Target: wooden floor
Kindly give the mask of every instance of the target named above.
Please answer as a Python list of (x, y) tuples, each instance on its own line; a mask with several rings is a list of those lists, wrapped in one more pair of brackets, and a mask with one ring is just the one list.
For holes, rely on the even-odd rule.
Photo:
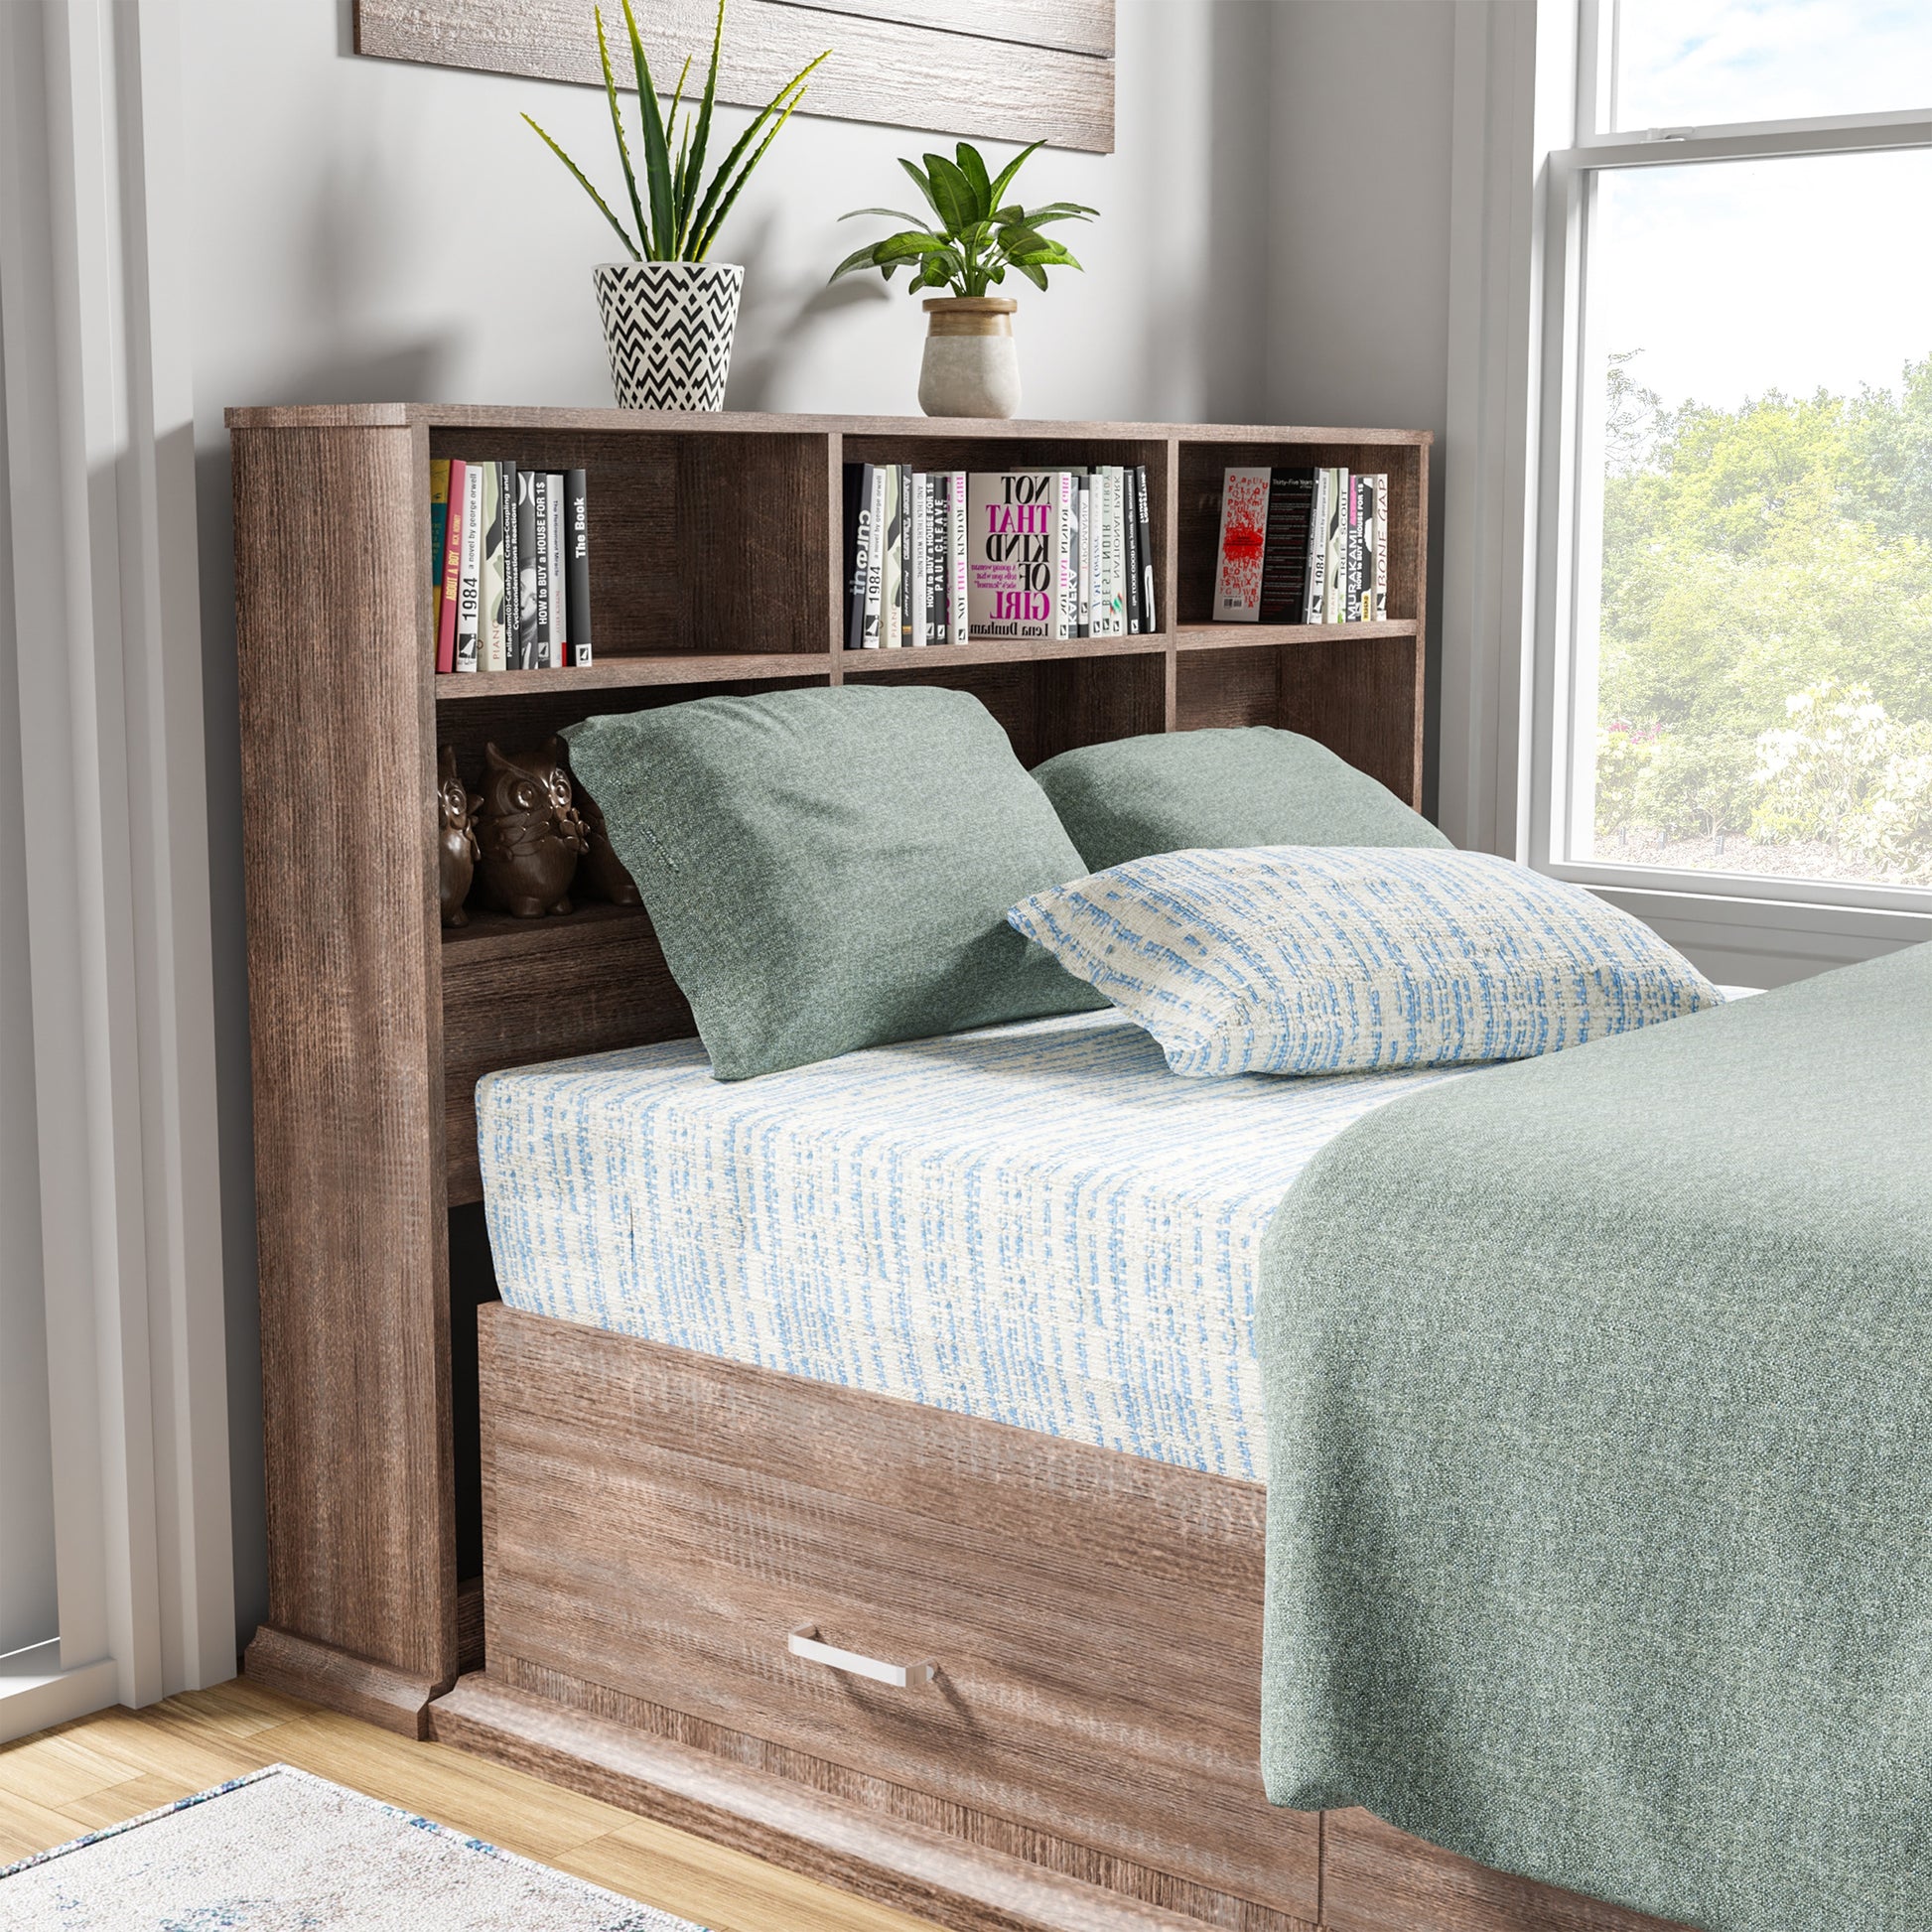
[(927, 1924), (634, 1815), (439, 1744), (417, 1742), (237, 1680), (207, 1691), (186, 1694), (138, 1712), (110, 1710), (0, 1748), (0, 1865), (280, 1760), (722, 1932), (934, 1932)]

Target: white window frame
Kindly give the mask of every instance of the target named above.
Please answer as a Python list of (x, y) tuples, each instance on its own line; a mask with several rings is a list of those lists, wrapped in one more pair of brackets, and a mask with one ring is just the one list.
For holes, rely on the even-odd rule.
[(1444, 827), (1460, 843), (1497, 851), (1588, 888), (1642, 915), (1719, 976), (1765, 985), (1932, 937), (1932, 891), (1565, 858), (1569, 817), (1593, 777), (1593, 759), (1577, 741), (1578, 624), (1593, 620), (1600, 465), (1582, 462), (1601, 424), (1584, 340), (1587, 205), (1595, 180), (1607, 169), (1932, 146), (1932, 109), (1631, 132), (1611, 130), (1613, 0), (1458, 0), (1453, 130), (1441, 797)]

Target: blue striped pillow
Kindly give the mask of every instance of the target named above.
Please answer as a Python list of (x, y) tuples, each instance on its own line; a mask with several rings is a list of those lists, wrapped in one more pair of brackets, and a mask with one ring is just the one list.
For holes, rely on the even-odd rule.
[(1010, 922), (1156, 1036), (1175, 1074), (1312, 1073), (1512, 1059), (1550, 1052), (1718, 1004), (1723, 996), (1700, 972), (1639, 921), (1583, 890), (1489, 855), (1435, 850), (1274, 847), (1185, 851), (1150, 857), (1035, 895), (1009, 912)]

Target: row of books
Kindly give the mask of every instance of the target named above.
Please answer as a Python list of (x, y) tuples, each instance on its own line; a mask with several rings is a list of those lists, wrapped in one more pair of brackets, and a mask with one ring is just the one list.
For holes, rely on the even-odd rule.
[(586, 471), (544, 472), (504, 461), (432, 460), (431, 465), (431, 524), (437, 672), (468, 672), (559, 668), (592, 663)]
[(924, 472), (907, 465), (847, 464), (844, 473), (846, 642), (851, 649), (920, 647), (1029, 638), (1055, 640), (1154, 633), (1158, 628), (1146, 467), (1118, 466), (996, 473)]
[(1273, 623), (1337, 623), (1387, 620), (1387, 474), (1355, 474), (1344, 468), (1228, 468), (1224, 473), (1216, 587), (1212, 614), (1215, 621)]

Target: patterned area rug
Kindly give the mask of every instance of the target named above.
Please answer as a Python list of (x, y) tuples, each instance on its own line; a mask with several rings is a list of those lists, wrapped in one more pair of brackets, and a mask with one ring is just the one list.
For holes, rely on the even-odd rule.
[(285, 1765), (277, 1765), (0, 1869), (0, 1923), (11, 1932), (702, 1932), (690, 1924)]

